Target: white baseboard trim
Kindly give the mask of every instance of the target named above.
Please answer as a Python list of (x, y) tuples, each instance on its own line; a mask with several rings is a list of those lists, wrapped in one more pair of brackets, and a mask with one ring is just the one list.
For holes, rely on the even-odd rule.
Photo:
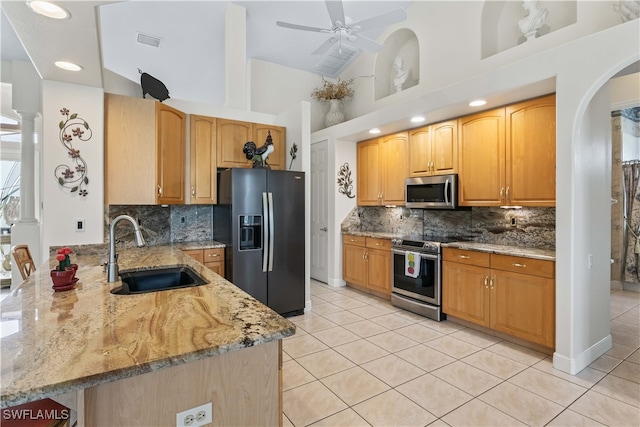
[(312, 303), (311, 300), (306, 300), (305, 302), (304, 313), (306, 313), (310, 312), (312, 307)]
[(612, 338), (610, 334), (605, 337), (572, 359), (555, 352), (553, 355), (553, 367), (559, 370), (570, 374), (575, 375), (612, 348)]

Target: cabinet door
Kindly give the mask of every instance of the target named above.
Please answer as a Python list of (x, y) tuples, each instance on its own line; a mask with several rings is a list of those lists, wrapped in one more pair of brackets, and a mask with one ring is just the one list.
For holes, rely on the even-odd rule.
[(555, 94), (506, 107), (506, 174), (507, 188), (506, 192), (507, 204), (530, 206), (555, 206), (556, 170), (556, 113)]
[(185, 114), (180, 111), (157, 101), (156, 106), (157, 169), (156, 171), (158, 191), (157, 204), (184, 204), (185, 180), (185, 131), (186, 127)]
[(458, 137), (457, 120), (452, 120), (442, 123), (431, 125), (432, 148), (431, 157), (431, 173), (436, 175), (457, 173), (457, 155)]
[(490, 312), (489, 277), (490, 271), (486, 268), (452, 262), (444, 261), (442, 275), (442, 296), (443, 310), (446, 314), (460, 318), (486, 327), (490, 327)]
[(405, 205), (405, 180), (408, 175), (407, 155), (408, 135), (407, 131), (396, 134), (387, 136), (380, 139), (382, 157), (379, 159), (382, 166), (381, 188), (382, 204), (387, 205)]
[(208, 117), (195, 115), (190, 115), (190, 182), (189, 195), (191, 203), (196, 204), (215, 204), (217, 200), (217, 179), (216, 156), (216, 119), (212, 117)]
[(109, 94), (105, 94), (105, 204), (110, 205), (152, 205), (156, 203), (156, 108), (153, 100)]
[(277, 170), (286, 170), (286, 141), (285, 136), (286, 130), (284, 127), (260, 124), (253, 124), (254, 128), (253, 132), (254, 136), (253, 140), (258, 147), (262, 146), (265, 143), (268, 133), (271, 132), (272, 140), (274, 148), (274, 152), (267, 158), (267, 162), (272, 169)]
[(249, 141), (253, 141), (258, 146), (262, 145), (258, 142), (252, 140), (254, 139), (252, 123), (218, 118), (217, 121), (216, 143), (217, 149), (217, 166), (220, 168), (242, 167), (247, 168), (251, 168), (251, 162), (246, 157), (243, 151), (244, 144)]
[(411, 177), (431, 175), (431, 126), (425, 127), (413, 130), (409, 134), (408, 148), (409, 154), (408, 158), (409, 170), (409, 176)]
[(492, 270), (493, 278), (493, 285), (490, 291), (491, 295), (491, 328), (551, 348), (555, 346), (555, 299), (554, 280), (547, 278), (511, 272), (496, 270)]
[(505, 144), (504, 109), (502, 108), (464, 117), (458, 120), (459, 126), (458, 168), (459, 172), (459, 204), (465, 206), (500, 206), (505, 192)]
[(367, 280), (367, 267), (365, 259), (365, 247), (343, 244), (343, 278), (346, 282), (364, 287), (366, 286)]
[(367, 275), (368, 283), (367, 287), (372, 290), (387, 295), (391, 295), (391, 254), (390, 250), (374, 249), (367, 249), (366, 260), (368, 277)]
[(371, 140), (357, 143), (357, 204), (370, 206), (375, 205), (379, 205), (381, 201), (380, 197), (379, 150), (378, 139)]

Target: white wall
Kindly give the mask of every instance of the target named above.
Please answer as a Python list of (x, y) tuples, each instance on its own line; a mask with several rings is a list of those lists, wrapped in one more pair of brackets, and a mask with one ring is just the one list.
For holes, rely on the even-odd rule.
[[(49, 81), (42, 81), (42, 94), (43, 129), (42, 138), (43, 162), (43, 233), (42, 238), (44, 247), (60, 245), (92, 244), (103, 242), (104, 216), (103, 208), (104, 194), (104, 157), (103, 153), (104, 137), (104, 106), (102, 89)], [(88, 193), (86, 197), (62, 189), (54, 175), (55, 168), (60, 164), (74, 165), (59, 137), (60, 130), (59, 123), (66, 118), (59, 112), (63, 108), (67, 108), (71, 114), (76, 113), (88, 123), (93, 134), (89, 141), (78, 141), (75, 137), (72, 143), (87, 163)], [(85, 219), (85, 232), (76, 232), (75, 221), (78, 217)]]

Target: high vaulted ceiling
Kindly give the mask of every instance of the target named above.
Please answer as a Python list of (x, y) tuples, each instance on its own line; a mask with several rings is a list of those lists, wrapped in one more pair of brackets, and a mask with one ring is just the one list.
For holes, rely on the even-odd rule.
[[(286, 1), (122, 1), (55, 1), (72, 14), (68, 20), (53, 20), (33, 13), (24, 1), (9, 1), (3, 0), (1, 60), (25, 60), (24, 51), (15, 44), (18, 40), (43, 79), (99, 87), (103, 87), (103, 68), (135, 82), (140, 82), (139, 69), (156, 77), (167, 85), (172, 97), (220, 105), (224, 102), (225, 15), (230, 2), (246, 9), (246, 47), (247, 57), (312, 72), (322, 57), (311, 53), (331, 36), (320, 32), (302, 31), (276, 26), (276, 20), (305, 26), (331, 28), (331, 21), (325, 2), (316, 0)], [(377, 1), (360, 0), (343, 2), (345, 16), (354, 22), (374, 17), (389, 11), (410, 6), (411, 1)], [(77, 73), (59, 70), (53, 64), (57, 59), (80, 63), (85, 69)], [(138, 33), (161, 38), (160, 46), (156, 48), (138, 43)], [(379, 27), (360, 34), (375, 40), (386, 28)]]

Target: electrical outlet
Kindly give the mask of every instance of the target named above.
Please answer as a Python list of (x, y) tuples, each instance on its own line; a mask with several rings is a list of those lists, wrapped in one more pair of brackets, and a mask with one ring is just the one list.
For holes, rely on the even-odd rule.
[(79, 218), (75, 220), (76, 222), (76, 231), (79, 232), (84, 232), (85, 230), (85, 219), (83, 218)]
[(513, 227), (517, 227), (517, 218), (515, 217), (511, 217), (509, 221), (510, 226)]
[(208, 403), (180, 412), (176, 414), (176, 423), (177, 427), (198, 427), (203, 426), (212, 422), (212, 417), (213, 413), (212, 406), (212, 402), (208, 402)]

